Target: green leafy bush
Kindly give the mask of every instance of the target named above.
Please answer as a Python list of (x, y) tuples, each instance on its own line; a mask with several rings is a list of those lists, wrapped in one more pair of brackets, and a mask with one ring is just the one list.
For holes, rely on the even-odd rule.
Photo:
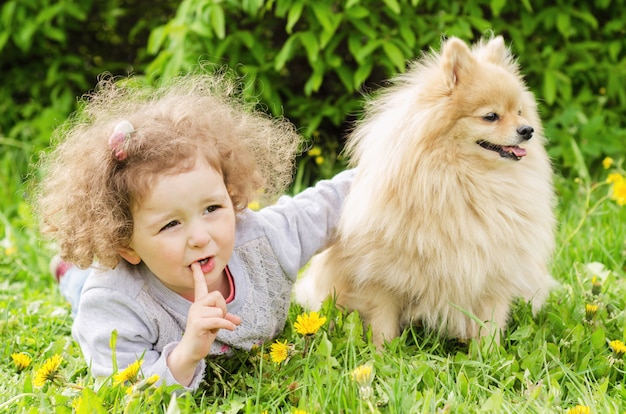
[(151, 81), (205, 64), (231, 67), (243, 76), (246, 93), (273, 114), (289, 117), (316, 148), (313, 155), (302, 156), (300, 185), (332, 174), (343, 165), (338, 156), (345, 136), (363, 105), (363, 96), (384, 85), (386, 79), (406, 69), (406, 64), (431, 47), (438, 50), (442, 36), (458, 36), (470, 42), (491, 32), (504, 35), (521, 64), (531, 89), (537, 94), (556, 166), (566, 175), (589, 175), (604, 155), (615, 156), (625, 152), (626, 129), (621, 121), (626, 114), (626, 92), (622, 82), (626, 77), (625, 41), (626, 0), (576, 0), (507, 2), (503, 0), (478, 0), (466, 3), (449, 0), (193, 0), (173, 1), (117, 0), (95, 1), (11, 0), (0, 7), (0, 69), (5, 82), (0, 92), (0, 164), (17, 174), (2, 179), (3, 188), (17, 188), (23, 180), (33, 153), (47, 145), (51, 131), (76, 107), (76, 97), (92, 89), (100, 72), (145, 74)]
[[(406, 64), (430, 46), (438, 50), (441, 36), (457, 36), (471, 42), (492, 32), (504, 35), (519, 60), (530, 87), (537, 95), (551, 145), (550, 152), (563, 173), (583, 174), (603, 156), (623, 153), (626, 130), (621, 122), (626, 112), (626, 93), (622, 85), (626, 75), (624, 22), (626, 18), (625, 0), (565, 1), (526, 1), (483, 0), (460, 2), (448, 0), (343, 0), (254, 0), (242, 1), (184, 0), (172, 20), (153, 30), (148, 45), (148, 53), (156, 55), (146, 72), (151, 78), (168, 77), (204, 61), (235, 68), (245, 79), (248, 94), (258, 98), (273, 114), (286, 116), (302, 129), (304, 135), (323, 147), (328, 155), (340, 149), (343, 137), (362, 106), (362, 92), (369, 93), (384, 84), (384, 80), (406, 69)], [(315, 170), (317, 165), (311, 160), (309, 167)]]
[(142, 0), (70, 1), (40, 0), (10, 0), (0, 5), (0, 73), (3, 81), (0, 91), (0, 171), (9, 172), (0, 174), (0, 210), (8, 216), (19, 215), (15, 194), (22, 191), (22, 185), (29, 173), (29, 165), (36, 161), (38, 152), (48, 146), (51, 133), (76, 107), (77, 97), (92, 89), (99, 74), (104, 71), (117, 75), (141, 70), (149, 29), (165, 22), (174, 2), (163, 0), (147, 2)]

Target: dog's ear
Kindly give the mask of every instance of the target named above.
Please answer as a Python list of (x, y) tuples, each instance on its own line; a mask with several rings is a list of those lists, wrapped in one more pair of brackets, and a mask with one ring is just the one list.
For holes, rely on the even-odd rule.
[(444, 43), (441, 54), (441, 64), (446, 81), (446, 86), (451, 90), (456, 86), (460, 79), (463, 79), (471, 66), (475, 64), (475, 59), (472, 55), (470, 48), (462, 41), (455, 37), (451, 37)]
[(482, 42), (477, 45), (475, 52), (479, 59), (498, 65), (516, 74), (518, 71), (518, 67), (510, 51), (507, 47), (502, 36), (497, 36), (488, 40), (486, 43)]

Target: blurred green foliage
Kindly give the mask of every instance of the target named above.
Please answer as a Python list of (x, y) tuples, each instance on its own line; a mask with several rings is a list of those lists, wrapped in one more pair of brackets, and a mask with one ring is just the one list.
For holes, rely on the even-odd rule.
[(37, 152), (48, 145), (51, 133), (76, 107), (77, 98), (94, 87), (99, 73), (108, 72), (118, 75), (135, 72), (143, 67), (142, 61), (146, 60), (145, 47), (151, 28), (165, 22), (174, 2), (169, 1), (113, 0), (99, 1), (15, 0), (4, 2), (0, 9), (0, 73), (3, 85), (0, 89), (0, 168), (4, 171), (15, 171), (16, 175), (0, 177), (0, 185), (4, 188), (17, 188), (28, 171), (28, 164), (35, 160)]
[(548, 0), (509, 2), (502, 0), (477, 0), (466, 2), (447, 0), (193, 0), (174, 1), (116, 0), (95, 1), (16, 0), (4, 2), (0, 10), (0, 73), (4, 82), (0, 94), (0, 169), (17, 173), (0, 178), (1, 187), (18, 190), (37, 151), (47, 146), (51, 132), (76, 106), (76, 97), (92, 89), (100, 73), (144, 75), (150, 82), (205, 65), (232, 68), (242, 76), (246, 94), (272, 114), (286, 116), (300, 128), (304, 137), (322, 151), (303, 156), (297, 184), (301, 186), (334, 173), (343, 166), (339, 156), (345, 137), (363, 105), (363, 94), (373, 92), (428, 48), (438, 49), (442, 36), (458, 36), (469, 42), (491, 33), (502, 34), (518, 57), (530, 88), (537, 94), (556, 168), (566, 176), (588, 175), (605, 155), (616, 156), (625, 153), (626, 80), (626, 0)]

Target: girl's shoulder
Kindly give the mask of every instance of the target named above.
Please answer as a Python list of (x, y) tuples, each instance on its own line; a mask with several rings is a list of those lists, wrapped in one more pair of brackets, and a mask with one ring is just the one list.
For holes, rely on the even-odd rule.
[(93, 266), (83, 288), (83, 294), (91, 290), (107, 290), (113, 292), (119, 292), (125, 296), (136, 297), (145, 285), (145, 280), (141, 273), (141, 267), (131, 265), (122, 260), (114, 269), (101, 269), (96, 266)]

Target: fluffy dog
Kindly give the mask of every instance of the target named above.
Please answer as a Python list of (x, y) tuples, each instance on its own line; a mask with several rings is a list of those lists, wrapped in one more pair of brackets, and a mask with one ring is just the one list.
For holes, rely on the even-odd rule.
[(309, 269), (296, 286), (296, 300), (309, 308), (317, 308), (326, 297), (334, 294), (338, 305), (359, 312), (365, 323), (371, 325), (374, 342), (379, 346), (399, 335), (401, 329), (410, 324), (420, 324), (441, 334), (462, 339), (479, 338), (493, 333), (498, 341), (500, 333), (506, 327), (512, 302), (517, 297), (530, 301), (534, 312), (540, 308), (556, 283), (546, 268), (554, 246), (554, 197), (551, 165), (544, 147), (546, 142), (534, 97), (525, 85), (517, 64), (500, 36), (477, 42), (470, 47), (456, 37), (444, 41), (440, 53), (432, 52), (413, 64), (407, 73), (397, 76), (388, 87), (368, 102), (364, 117), (350, 136), (346, 148), (351, 163), (357, 170), (350, 194), (346, 200), (336, 237), (330, 247), (314, 258)]

